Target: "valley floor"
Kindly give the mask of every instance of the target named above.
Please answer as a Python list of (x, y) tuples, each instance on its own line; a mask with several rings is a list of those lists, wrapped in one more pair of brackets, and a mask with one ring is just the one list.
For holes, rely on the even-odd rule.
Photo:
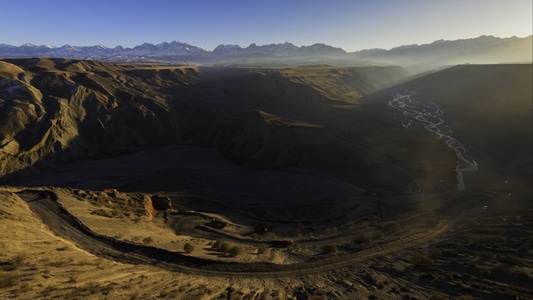
[[(0, 298), (51, 298), (176, 299), (309, 299), (313, 298), (359, 299), (452, 299), (469, 296), (479, 299), (529, 298), (532, 293), (532, 233), (533, 211), (514, 203), (505, 192), (471, 191), (434, 194), (403, 195), (383, 197), (365, 194), (351, 185), (341, 185), (338, 177), (320, 178), (323, 184), (350, 188), (338, 188), (337, 193), (353, 191), (353, 197), (336, 197), (331, 201), (310, 198), (307, 204), (302, 194), (312, 195), (312, 191), (295, 191), (294, 202), (278, 201), (255, 211), (256, 198), (247, 203), (244, 196), (228, 206), (221, 205), (214, 196), (223, 196), (226, 190), (217, 188), (214, 194), (203, 193), (190, 181), (169, 192), (128, 192), (88, 186), (106, 181), (85, 180), (86, 187), (61, 187), (44, 184), (30, 188), (5, 186), (0, 189), (1, 197), (0, 245), (4, 251), (0, 255), (1, 281)], [(213, 174), (238, 174), (235, 169), (220, 168), (209, 173), (211, 186), (223, 186), (229, 179)], [(157, 210), (156, 196), (170, 200), (172, 208)], [(273, 247), (272, 241), (294, 241), (286, 247)], [(237, 252), (224, 252), (217, 244), (225, 244)], [(254, 176), (248, 176), (247, 186), (254, 186)], [(74, 174), (70, 177), (55, 177), (76, 181)], [(265, 233), (255, 227), (267, 228)]]

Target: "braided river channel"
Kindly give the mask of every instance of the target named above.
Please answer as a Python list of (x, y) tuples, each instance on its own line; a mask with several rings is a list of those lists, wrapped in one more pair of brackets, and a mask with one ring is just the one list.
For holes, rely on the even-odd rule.
[(456, 190), (460, 191), (465, 189), (465, 185), (463, 177), (463, 173), (477, 171), (478, 167), (477, 163), (473, 158), (466, 154), (466, 149), (453, 135), (452, 130), (448, 128), (444, 120), (444, 110), (437, 104), (427, 100), (419, 99), (416, 92), (405, 90), (396, 93), (387, 105), (400, 112), (394, 118), (400, 122), (404, 128), (408, 128), (412, 126), (420, 126), (433, 134), (438, 138), (443, 140), (445, 144), (453, 150), (457, 157), (456, 171), (457, 175), (456, 177), (458, 182)]

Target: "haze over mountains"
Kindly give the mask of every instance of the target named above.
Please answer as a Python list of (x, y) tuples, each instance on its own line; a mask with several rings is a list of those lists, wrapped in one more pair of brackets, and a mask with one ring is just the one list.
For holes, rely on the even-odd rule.
[(323, 63), (337, 65), (353, 65), (392, 64), (410, 67), (421, 67), (449, 65), (464, 63), (519, 63), (531, 61), (532, 41), (532, 36), (521, 38), (516, 37), (504, 38), (489, 36), (483, 36), (476, 38), (451, 41), (440, 40), (429, 44), (419, 45), (404, 45), (389, 50), (379, 49), (368, 49), (350, 53), (338, 48), (323, 44), (317, 44), (298, 47), (290, 43), (263, 45), (252, 44), (245, 48), (237, 45), (220, 45), (211, 51), (201, 47), (175, 41), (169, 43), (165, 42), (155, 45), (147, 43), (131, 48), (122, 47), (108, 48), (102, 45), (92, 46), (76, 46), (66, 45), (59, 47), (27, 44), (16, 47), (11, 45), (0, 44), (0, 57), (10, 58), (33, 57), (56, 57), (78, 59), (89, 59), (118, 62), (155, 62), (205, 64), (231, 64), (252, 65), (267, 64), (290, 65)]

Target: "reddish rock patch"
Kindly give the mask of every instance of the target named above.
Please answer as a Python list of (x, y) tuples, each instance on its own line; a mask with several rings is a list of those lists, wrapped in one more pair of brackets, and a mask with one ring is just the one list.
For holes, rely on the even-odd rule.
[(170, 199), (171, 198), (158, 195), (154, 195), (149, 197), (148, 198), (145, 205), (145, 207), (151, 220), (155, 218), (160, 212), (171, 209), (172, 210), (174, 210)]

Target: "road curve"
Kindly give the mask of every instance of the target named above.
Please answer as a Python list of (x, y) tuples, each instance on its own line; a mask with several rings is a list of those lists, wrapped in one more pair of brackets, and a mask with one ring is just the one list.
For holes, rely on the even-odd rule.
[(283, 265), (268, 263), (246, 263), (224, 262), (193, 257), (154, 247), (121, 241), (110, 237), (97, 234), (92, 231), (76, 218), (70, 214), (53, 199), (42, 195), (36, 192), (22, 192), (18, 194), (27, 203), (30, 208), (54, 233), (63, 238), (71, 241), (80, 248), (97, 256), (124, 263), (150, 265), (173, 271), (189, 274), (207, 276), (256, 277), (294, 276), (315, 273), (321, 273), (342, 267), (351, 266), (373, 258), (385, 255), (425, 243), (443, 233), (450, 227), (452, 221), (442, 221), (434, 228), (430, 230), (376, 245), (370, 248), (351, 254), (325, 256), (302, 263)]

